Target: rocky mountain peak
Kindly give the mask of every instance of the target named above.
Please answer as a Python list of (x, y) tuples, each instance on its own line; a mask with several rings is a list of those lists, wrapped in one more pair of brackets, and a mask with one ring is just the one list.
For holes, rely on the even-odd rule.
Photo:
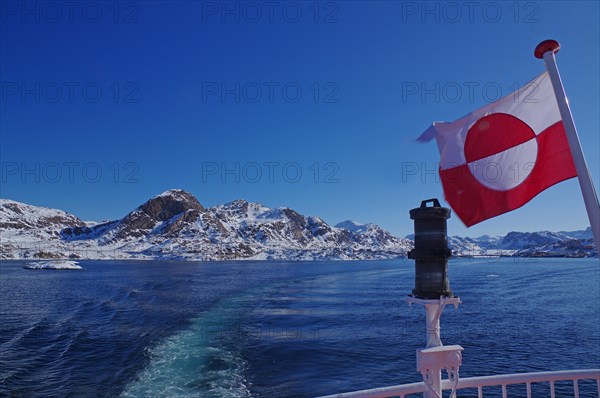
[(347, 220), (339, 223), (334, 226), (337, 228), (342, 228), (351, 231), (355, 233), (363, 233), (367, 231), (368, 229), (372, 224), (364, 224), (351, 220)]
[(148, 216), (151, 220), (158, 221), (166, 221), (177, 215), (185, 212), (188, 210), (196, 210), (200, 212), (205, 210), (195, 196), (188, 192), (180, 189), (171, 189), (160, 194), (149, 200), (132, 212), (130, 215), (134, 215), (141, 212)]
[(160, 223), (168, 221), (172, 223), (176, 221), (184, 215), (185, 220), (192, 223), (205, 209), (195, 197), (195, 196), (188, 192), (180, 189), (171, 189), (160, 194), (152, 198), (131, 212), (116, 225), (117, 232), (113, 239), (117, 240), (143, 236), (149, 231), (154, 229)]
[[(162, 231), (166, 234), (172, 234), (174, 230), (181, 229), (184, 223), (194, 222), (205, 209), (191, 193), (180, 189), (171, 189), (152, 198), (128, 214), (122, 219), (98, 224), (88, 227), (66, 228), (61, 231), (61, 235), (68, 240), (81, 240), (97, 238), (104, 244), (141, 238), (157, 227), (162, 225)], [(166, 221), (168, 225), (163, 225)]]
[(531, 232), (521, 232), (511, 231), (502, 239), (501, 244), (503, 248), (510, 249), (518, 249), (539, 244), (556, 243), (569, 238), (561, 234), (547, 231)]
[(221, 206), (224, 208), (232, 212), (239, 213), (237, 214), (247, 213), (250, 206), (250, 203), (246, 200), (242, 199), (238, 199)]
[(85, 223), (77, 217), (73, 215), (60, 210), (34, 206), (11, 200), (5, 199), (0, 199), (0, 227), (5, 228), (30, 229), (39, 229), (67, 225), (72, 227), (85, 225)]

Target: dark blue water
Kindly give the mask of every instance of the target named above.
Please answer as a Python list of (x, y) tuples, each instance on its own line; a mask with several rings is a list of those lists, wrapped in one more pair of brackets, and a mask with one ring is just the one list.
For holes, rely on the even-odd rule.
[[(408, 307), (404, 296), (413, 289), (413, 261), (285, 263), (249, 262), (215, 263), (81, 261), (82, 271), (34, 271), (22, 269), (23, 261), (0, 262), (0, 396), (207, 397), (303, 397), (421, 380), (415, 369), (415, 350), (424, 345), (424, 310), (418, 306)], [(600, 367), (600, 265), (598, 260), (544, 260), (504, 259), (451, 262), (450, 274), (452, 289), (465, 302), (457, 310), (447, 307), (442, 318), (442, 339), (445, 344), (460, 344), (465, 348), (461, 377), (501, 373)]]

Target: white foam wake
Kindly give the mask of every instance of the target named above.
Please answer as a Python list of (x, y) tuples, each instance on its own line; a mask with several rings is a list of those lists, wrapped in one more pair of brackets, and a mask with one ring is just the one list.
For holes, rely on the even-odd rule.
[(122, 397), (145, 397), (149, 396), (180, 397), (208, 397), (245, 398), (251, 396), (244, 374), (247, 368), (247, 362), (243, 359), (235, 341), (224, 341), (223, 336), (236, 327), (237, 312), (231, 302), (215, 307), (192, 321), (192, 326), (164, 340), (155, 347), (148, 350), (150, 361), (146, 368), (123, 390)]

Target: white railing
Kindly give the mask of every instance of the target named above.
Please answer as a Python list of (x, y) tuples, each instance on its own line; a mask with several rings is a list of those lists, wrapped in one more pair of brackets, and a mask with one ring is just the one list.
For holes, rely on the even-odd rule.
[[(550, 387), (550, 397), (555, 398), (555, 383), (561, 381), (571, 381), (573, 384), (573, 397), (579, 398), (579, 380), (596, 380), (596, 394), (600, 398), (600, 369), (590, 369), (586, 370), (576, 370), (544, 372), (509, 374), (478, 377), (463, 378), (459, 380), (456, 391), (467, 389), (477, 389), (479, 398), (483, 398), (483, 387), (496, 387), (500, 386), (502, 390), (502, 397), (507, 398), (507, 386), (512, 385), (526, 385), (527, 398), (532, 398), (531, 387), (533, 383), (549, 383)], [(330, 395), (322, 398), (380, 398), (397, 397), (404, 398), (408, 395), (426, 392), (428, 388), (423, 382), (392, 386), (352, 392)], [(452, 390), (454, 383), (447, 380), (442, 381), (442, 390)]]

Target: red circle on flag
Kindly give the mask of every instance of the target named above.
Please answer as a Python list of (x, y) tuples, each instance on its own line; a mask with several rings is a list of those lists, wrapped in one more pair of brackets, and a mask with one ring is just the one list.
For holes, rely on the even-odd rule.
[(464, 149), (465, 158), (468, 163), (476, 161), (499, 153), (519, 145), (536, 138), (536, 135), (530, 126), (515, 116), (503, 113), (495, 113), (483, 117), (477, 120), (469, 129), (466, 138)]

